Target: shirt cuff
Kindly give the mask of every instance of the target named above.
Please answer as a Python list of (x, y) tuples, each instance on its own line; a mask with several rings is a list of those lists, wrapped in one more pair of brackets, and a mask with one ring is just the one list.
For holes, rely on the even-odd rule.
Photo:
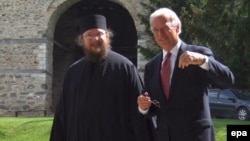
[(207, 56), (205, 56), (205, 62), (201, 65), (200, 66), (201, 68), (208, 71), (209, 69), (209, 64), (208, 66), (209, 60)]
[(147, 114), (149, 109), (143, 110), (138, 106), (138, 109), (141, 114), (146, 115)]

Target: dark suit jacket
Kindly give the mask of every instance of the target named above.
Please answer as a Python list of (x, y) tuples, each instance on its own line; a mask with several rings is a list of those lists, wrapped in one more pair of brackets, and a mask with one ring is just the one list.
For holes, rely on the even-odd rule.
[[(234, 82), (234, 77), (230, 69), (214, 59), (212, 51), (208, 48), (202, 47), (200, 46), (188, 45), (182, 42), (182, 43), (177, 56), (174, 70), (171, 82), (170, 93), (170, 97), (167, 101), (163, 93), (160, 77), (160, 73), (162, 58), (162, 53), (158, 54), (151, 60), (146, 64), (145, 69), (144, 79), (145, 85), (145, 90), (149, 92), (151, 99), (155, 99), (159, 101), (162, 106), (159, 108), (152, 106), (149, 110), (148, 116), (157, 116), (156, 141), (215, 141), (214, 137), (213, 124), (210, 115), (209, 105), (208, 100), (207, 89), (210, 84), (219, 87), (223, 88), (230, 87)], [(198, 52), (207, 55), (209, 58), (209, 72), (203, 69), (196, 65), (191, 65), (184, 69), (178, 68), (178, 63), (180, 55), (186, 51)]]

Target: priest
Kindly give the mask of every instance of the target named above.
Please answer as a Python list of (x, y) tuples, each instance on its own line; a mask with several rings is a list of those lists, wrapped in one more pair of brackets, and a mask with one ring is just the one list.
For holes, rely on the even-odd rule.
[(137, 108), (137, 96), (142, 92), (142, 82), (138, 74), (136, 67), (128, 59), (117, 53), (112, 51), (110, 46), (112, 34), (112, 32), (107, 28), (106, 19), (103, 15), (89, 15), (82, 19), (80, 26), (80, 37), (79, 37), (85, 56), (70, 66), (64, 78), (63, 90), (55, 112), (50, 139), (50, 141), (150, 141), (150, 134), (147, 122), (141, 118)]

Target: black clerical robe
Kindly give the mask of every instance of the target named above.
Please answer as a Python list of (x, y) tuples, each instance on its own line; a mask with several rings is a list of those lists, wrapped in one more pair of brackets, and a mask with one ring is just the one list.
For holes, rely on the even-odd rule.
[(58, 104), (53, 123), (50, 141), (145, 141), (150, 140), (148, 136), (147, 128), (143, 119), (140, 119), (140, 115), (138, 112), (136, 101), (142, 89), (142, 83), (135, 67), (128, 59), (112, 51), (110, 51), (107, 59), (97, 63), (93, 63), (86, 58), (84, 58), (71, 65), (65, 77), (62, 94)]

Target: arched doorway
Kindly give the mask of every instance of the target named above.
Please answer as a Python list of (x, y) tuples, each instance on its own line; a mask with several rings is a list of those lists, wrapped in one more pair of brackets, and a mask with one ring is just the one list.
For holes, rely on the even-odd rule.
[(93, 1), (89, 0), (90, 1), (82, 1), (73, 5), (66, 11), (62, 14), (57, 23), (55, 29), (54, 36), (53, 59), (53, 82), (52, 89), (53, 87), (52, 104), (52, 111), (54, 111), (57, 100), (60, 93), (61, 93), (64, 75), (69, 65), (75, 61), (83, 56), (81, 47), (77, 46), (76, 41), (77, 36), (79, 35), (78, 30), (78, 22), (80, 18), (91, 13), (97, 13), (105, 15), (107, 19), (108, 27), (113, 31), (115, 36), (112, 40), (112, 50), (113, 50), (125, 56), (129, 59), (137, 66), (137, 51), (136, 47), (137, 43), (137, 34), (134, 22), (131, 16), (127, 10), (123, 7), (113, 2), (107, 0), (103, 1), (103, 0), (98, 1), (98, 0)]

